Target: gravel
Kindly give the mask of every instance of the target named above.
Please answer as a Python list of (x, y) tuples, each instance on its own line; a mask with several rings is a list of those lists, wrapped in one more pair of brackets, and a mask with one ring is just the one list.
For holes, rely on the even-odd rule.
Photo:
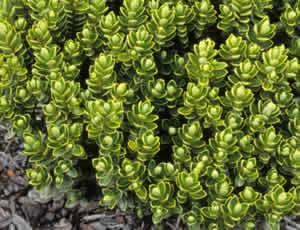
[(52, 200), (50, 199), (42, 199), (41, 200), (40, 195), (36, 190), (32, 189), (28, 192), (28, 197), (32, 200), (40, 204), (46, 204), (50, 202)]
[[(71, 209), (64, 208), (65, 199), (56, 200), (48, 199), (41, 199), (40, 195), (32, 186), (28, 184), (27, 178), (25, 173), (25, 169), (30, 166), (27, 157), (22, 155), (23, 145), (21, 139), (8, 133), (8, 126), (0, 126), (0, 229), (7, 230), (108, 230), (112, 229), (117, 230), (123, 230), (138, 229), (142, 222), (130, 214), (122, 214), (118, 212), (112, 215), (112, 211), (107, 212), (105, 209), (99, 207), (99, 201), (91, 201), (86, 208), (78, 207)], [(93, 220), (85, 221), (92, 217)], [(119, 222), (122, 218), (122, 223)]]
[(22, 199), (18, 201), (21, 203), (21, 208), (23, 212), (25, 212), (30, 219), (34, 219), (35, 220), (40, 217), (43, 213), (43, 208), (42, 210), (41, 205), (35, 202), (28, 197), (21, 197)]
[(55, 218), (55, 214), (50, 212), (47, 212), (44, 218), (45, 218), (46, 221), (52, 222)]
[[(64, 208), (65, 199), (55, 200), (48, 199), (48, 200), (41, 199), (39, 194), (28, 182), (26, 177), (25, 170), (29, 165), (27, 158), (21, 154), (23, 147), (22, 141), (18, 138), (9, 134), (7, 136), (8, 126), (0, 126), (0, 229), (7, 230), (157, 230), (151, 223), (151, 217), (147, 217), (142, 220), (130, 213), (122, 213), (118, 211), (108, 211), (103, 208), (99, 207), (98, 200), (91, 201), (86, 208), (80, 207), (70, 209)], [(282, 223), (282, 230), (300, 230), (300, 218), (295, 216), (285, 217)], [(166, 221), (166, 226), (163, 230), (187, 230), (178, 217), (172, 217)]]

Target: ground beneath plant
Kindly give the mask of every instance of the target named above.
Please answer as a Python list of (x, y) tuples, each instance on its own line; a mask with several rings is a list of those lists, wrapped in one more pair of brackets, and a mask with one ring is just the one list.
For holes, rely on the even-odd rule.
[[(147, 217), (142, 220), (138, 218), (132, 213), (123, 213), (117, 210), (107, 210), (100, 207), (97, 200), (91, 201), (87, 208), (78, 207), (71, 209), (64, 208), (65, 200), (46, 200), (40, 199), (39, 194), (28, 182), (25, 174), (25, 170), (28, 165), (27, 158), (21, 154), (23, 148), (23, 144), (21, 139), (15, 136), (10, 136), (8, 131), (10, 127), (1, 125), (0, 128), (0, 229), (7, 230), (108, 230), (112, 229), (117, 230), (159, 230), (151, 224), (151, 216)], [(163, 230), (185, 230), (188, 228), (183, 225), (178, 217), (173, 217), (164, 222)], [(281, 229), (290, 230), (300, 230), (300, 217), (290, 217), (284, 219)]]
[[(27, 157), (22, 155), (23, 148), (23, 144), (21, 139), (15, 136), (10, 136), (9, 132), (9, 127), (1, 125), (0, 128), (0, 229), (17, 230), (108, 230), (112, 229), (117, 230), (133, 230), (156, 229), (151, 223), (151, 216), (142, 220), (138, 218), (132, 213), (123, 213), (117, 210), (107, 210), (100, 207), (97, 200), (91, 201), (87, 208), (78, 207), (70, 209), (64, 208), (65, 200), (46, 200), (40, 199), (39, 193), (35, 191), (33, 187), (29, 185), (26, 177), (25, 170), (28, 166)], [(167, 228), (163, 229), (176, 229), (177, 219), (175, 217), (166, 222)], [(177, 229), (187, 229), (179, 225), (177, 225)]]

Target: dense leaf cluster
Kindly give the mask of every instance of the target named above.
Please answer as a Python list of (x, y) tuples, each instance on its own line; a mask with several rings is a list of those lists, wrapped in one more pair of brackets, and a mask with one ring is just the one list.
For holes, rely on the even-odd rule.
[(0, 0), (0, 120), (12, 122), (12, 132), (24, 138), (24, 154), (28, 156), (33, 168), (27, 170), (27, 175), (32, 185), (45, 196), (60, 197), (64, 195), (68, 197), (67, 207), (73, 207), (78, 204), (85, 204), (92, 185), (97, 183), (102, 190), (99, 194), (100, 204), (112, 209), (118, 206), (121, 210), (134, 209), (140, 217), (151, 213), (153, 222), (158, 224), (171, 215), (182, 214), (182, 220), (193, 229), (226, 229), (238, 226), (244, 229), (253, 229), (258, 220), (265, 219), (272, 230), (279, 229), (279, 221), (283, 216), (292, 213), (300, 216), (300, 64), (300, 0), (294, 0), (105, 0)]

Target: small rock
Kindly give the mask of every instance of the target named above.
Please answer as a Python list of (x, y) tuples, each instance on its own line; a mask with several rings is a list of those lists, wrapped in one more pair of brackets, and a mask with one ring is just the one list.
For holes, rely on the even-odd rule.
[(96, 209), (99, 207), (99, 201), (92, 201), (88, 203), (87, 207), (85, 207), (81, 206), (78, 211), (80, 213), (86, 212), (84, 213), (86, 213)]
[(48, 209), (48, 211), (54, 213), (55, 211), (55, 209), (54, 208), (50, 206)]
[(39, 217), (38, 221), (38, 225), (41, 226), (43, 226), (45, 223), (50, 222), (45, 219), (45, 217)]
[(11, 224), (9, 226), (9, 230), (16, 230), (15, 225)]
[(7, 169), (7, 175), (11, 177), (15, 176), (15, 172), (11, 169)]
[(7, 200), (0, 200), (0, 207), (4, 208), (8, 208), (9, 206), (9, 201)]
[(23, 197), (19, 197), (18, 200), (19, 203), (22, 204), (27, 203), (25, 202), (29, 199), (27, 197), (21, 196)]
[(55, 216), (55, 214), (50, 212), (47, 212), (44, 218), (47, 219), (45, 220), (50, 222), (54, 220)]
[(9, 191), (11, 193), (15, 192), (14, 189), (14, 184), (12, 184), (10, 183), (7, 187), (7, 188)]
[(20, 191), (21, 189), (19, 185), (13, 184), (12, 187), (13, 187), (13, 191), (16, 192)]
[(33, 189), (30, 191), (29, 190), (28, 196), (29, 198), (36, 202), (41, 204), (45, 204), (49, 202), (51, 199), (41, 199), (39, 192), (38, 192)]
[(126, 217), (126, 222), (129, 224), (133, 224), (135, 221), (133, 217), (134, 216), (129, 215), (127, 216)]
[(9, 158), (7, 154), (1, 151), (0, 152), (0, 171), (4, 169), (7, 165), (9, 160)]
[(53, 207), (55, 210), (60, 209), (62, 208), (64, 204), (64, 200), (54, 200), (53, 203)]
[(8, 189), (4, 189), (4, 194), (7, 196), (11, 193)]
[(31, 200), (27, 197), (21, 197), (17, 200), (23, 205), (21, 207), (23, 211), (27, 213), (29, 217), (34, 218), (34, 219), (40, 216), (41, 215), (43, 210), (42, 211), (41, 205)]
[(72, 229), (72, 225), (71, 224), (67, 219), (64, 218), (60, 220), (59, 223), (55, 224), (53, 230), (70, 230)]
[(0, 210), (0, 220), (2, 220), (8, 218), (10, 215), (10, 213), (9, 213), (3, 209), (1, 207)]
[(99, 214), (106, 212), (105, 211), (105, 209), (103, 208), (98, 208), (92, 213)]
[(22, 168), (26, 166), (27, 158), (27, 156), (21, 154), (17, 154), (15, 158), (14, 156), (14, 159), (18, 165)]
[(28, 184), (26, 180), (25, 181), (24, 177), (20, 176), (13, 176), (15, 177), (11, 177), (10, 180), (14, 183), (18, 185), (24, 186)]
[(105, 226), (98, 222), (93, 222), (95, 223), (91, 223), (90, 226), (94, 228), (96, 230), (106, 230), (107, 229), (106, 226)]
[(21, 216), (15, 215), (12, 218), (12, 223), (14, 223), (14, 224), (18, 230), (20, 229), (21, 230), (32, 230), (32, 229), (29, 223), (22, 218)]
[(61, 211), (61, 215), (65, 217), (66, 215), (67, 217), (68, 212), (64, 207)]
[(125, 220), (123, 216), (117, 216), (116, 219), (117, 222), (121, 224), (124, 224), (125, 222)]
[(89, 225), (85, 224), (81, 224), (80, 226), (80, 230), (97, 230), (95, 228)]

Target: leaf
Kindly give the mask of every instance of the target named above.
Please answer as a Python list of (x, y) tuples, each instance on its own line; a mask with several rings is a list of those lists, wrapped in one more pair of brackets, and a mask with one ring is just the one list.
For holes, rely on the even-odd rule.
[(71, 167), (69, 171), (68, 170), (67, 175), (73, 178), (74, 178), (78, 177), (78, 173), (76, 169), (73, 167)]
[(135, 141), (131, 140), (128, 141), (128, 146), (132, 151), (137, 152), (138, 150), (137, 149), (137, 145)]
[(182, 115), (186, 116), (190, 115), (193, 111), (193, 110), (194, 109), (185, 107), (182, 107), (178, 108), (178, 113)]

